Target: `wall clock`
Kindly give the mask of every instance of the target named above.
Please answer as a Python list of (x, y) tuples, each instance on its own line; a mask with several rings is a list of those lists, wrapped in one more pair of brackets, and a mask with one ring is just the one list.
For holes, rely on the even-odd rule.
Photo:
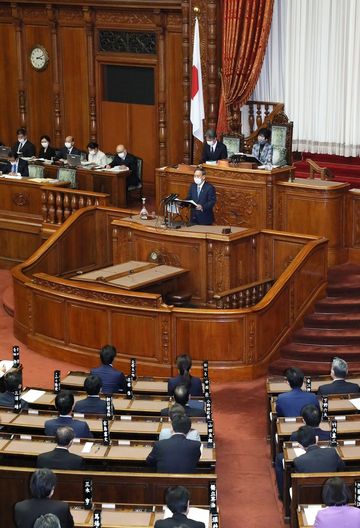
[(30, 56), (30, 61), (33, 68), (38, 71), (42, 71), (47, 67), (49, 60), (49, 56), (47, 51), (45, 47), (41, 45), (36, 45), (31, 49)]

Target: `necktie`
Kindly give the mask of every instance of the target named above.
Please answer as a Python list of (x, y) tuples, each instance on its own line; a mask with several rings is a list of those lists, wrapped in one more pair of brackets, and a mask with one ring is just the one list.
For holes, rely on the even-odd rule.
[(197, 185), (197, 196), (199, 197), (201, 190), (201, 185)]
[(16, 163), (13, 163), (12, 166), (12, 172), (15, 173), (17, 172), (16, 165)]

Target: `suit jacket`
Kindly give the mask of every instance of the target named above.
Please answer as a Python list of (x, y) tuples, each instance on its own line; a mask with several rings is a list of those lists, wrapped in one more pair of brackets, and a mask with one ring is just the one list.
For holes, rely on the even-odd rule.
[(306, 453), (294, 459), (295, 472), (304, 473), (334, 472), (343, 470), (345, 466), (344, 462), (339, 456), (334, 448), (331, 447), (327, 448), (321, 448), (317, 445), (308, 446)]
[[(192, 376), (191, 377), (190, 392), (191, 396), (199, 396), (199, 397), (203, 396), (202, 382), (201, 382), (200, 378)], [(168, 393), (171, 397), (173, 395), (175, 387), (185, 382), (184, 381), (183, 376), (179, 375), (177, 376), (169, 379), (168, 382)]]
[[(18, 165), (17, 172), (21, 174), (22, 177), (27, 177), (29, 176), (28, 167), (28, 163), (27, 161), (20, 158), (18, 160)], [(10, 162), (6, 162), (6, 164), (4, 167), (2, 173), (7, 174), (11, 173), (12, 169), (12, 165)]]
[[(13, 393), (8, 391), (7, 391), (3, 393), (0, 393), (0, 407), (6, 407), (13, 408), (15, 403), (15, 397)], [(21, 399), (21, 408), (24, 409), (28, 409), (28, 404), (25, 400)]]
[(116, 153), (113, 160), (110, 164), (110, 167), (114, 167), (124, 165), (128, 167), (131, 172), (127, 177), (127, 186), (136, 186), (139, 182), (137, 174), (137, 161), (135, 157), (131, 154), (127, 153), (124, 159), (120, 158)]
[(54, 450), (38, 455), (36, 463), (37, 468), (59, 469), (68, 470), (76, 470), (84, 468), (84, 459), (80, 456), (69, 452), (67, 449), (56, 447)]
[(227, 159), (228, 155), (227, 151), (227, 147), (222, 143), (218, 141), (217, 141), (215, 149), (215, 152), (212, 151), (212, 147), (210, 147), (206, 142), (204, 145), (202, 154), (201, 163), (203, 163), (207, 161), (216, 161), (224, 159)]
[(68, 504), (62, 501), (51, 499), (41, 499), (34, 498), (22, 501), (15, 504), (15, 522), (16, 528), (33, 528), (34, 521), (40, 516), (49, 513), (56, 515), (59, 518), (62, 528), (73, 528), (74, 523)]
[(174, 434), (171, 438), (155, 442), (155, 443), (151, 452), (146, 459), (147, 464), (156, 467), (157, 472), (177, 474), (182, 473), (186, 474), (195, 472), (197, 464), (201, 456), (200, 443), (192, 440), (188, 440), (183, 434)]
[(358, 393), (360, 392), (360, 388), (358, 384), (350, 382), (343, 380), (335, 380), (331, 383), (325, 384), (319, 387), (318, 392), (319, 395), (340, 394), (345, 394)]
[(201, 522), (195, 521), (191, 519), (187, 518), (185, 514), (176, 513), (170, 518), (159, 520), (155, 522), (154, 528), (176, 528), (181, 525), (185, 525), (189, 528), (205, 528), (205, 524)]
[(277, 399), (276, 406), (276, 411), (278, 416), (291, 417), (296, 417), (301, 415), (301, 411), (304, 406), (310, 404), (315, 405), (319, 408), (319, 404), (315, 394), (310, 392), (306, 392), (302, 390), (297, 388), (298, 389), (293, 389), (288, 392), (280, 394)]
[(260, 149), (261, 145), (259, 143), (255, 143), (253, 146), (252, 151), (252, 155), (259, 159), (259, 161), (263, 164), (270, 164), (272, 163), (273, 151), (273, 146), (269, 143), (265, 143), (263, 146), (261, 150)]
[[(185, 404), (185, 412), (187, 416), (192, 417), (205, 417), (206, 415), (203, 404), (201, 407), (194, 407), (187, 404), (186, 406)], [(167, 407), (163, 409), (161, 411), (161, 416), (169, 416), (169, 407)]]
[(75, 437), (80, 438), (91, 438), (94, 436), (91, 432), (87, 423), (79, 420), (75, 420), (71, 417), (65, 417), (59, 416), (58, 418), (47, 420), (44, 427), (46, 436), (55, 436), (56, 431), (58, 427), (65, 426), (71, 427), (74, 431)]
[(20, 143), (18, 140), (12, 147), (12, 151), (15, 152), (19, 152), (19, 156), (26, 157), (30, 157), (35, 156), (36, 152), (35, 146), (36, 145), (32, 144), (28, 139), (19, 151), (19, 147)]
[(74, 412), (77, 412), (86, 414), (99, 414), (106, 415), (106, 401), (101, 399), (97, 397), (88, 396), (88, 397), (82, 400), (77, 401), (74, 407)]
[(216, 202), (216, 194), (215, 187), (211, 184), (205, 181), (202, 186), (199, 197), (197, 191), (197, 185), (194, 183), (191, 184), (188, 193), (187, 199), (192, 200), (203, 207), (203, 211), (197, 210), (194, 208), (191, 209), (191, 222), (195, 224), (206, 225), (211, 225), (214, 221), (213, 208)]
[(319, 511), (315, 519), (314, 528), (353, 528), (360, 525), (360, 512), (359, 508), (353, 506), (347, 505), (341, 506), (333, 506), (325, 508)]
[(51, 147), (52, 146), (47, 147), (46, 152), (43, 146), (42, 145), (39, 151), (39, 158), (43, 158), (47, 160), (49, 160), (56, 157), (56, 153), (55, 149)]
[[(319, 441), (323, 441), (330, 440), (330, 431), (325, 431), (319, 427), (313, 427), (313, 429), (315, 433), (319, 440)], [(290, 441), (297, 441), (297, 439), (298, 431), (296, 431), (292, 433), (290, 437)]]
[(67, 155), (69, 154), (76, 155), (80, 155), (81, 153), (81, 151), (75, 147), (72, 148), (70, 153), (68, 149), (64, 146), (59, 151), (57, 156), (55, 157), (58, 159), (67, 159)]
[(102, 382), (102, 394), (111, 394), (119, 392), (126, 392), (126, 379), (123, 373), (119, 371), (110, 365), (102, 365), (98, 367), (91, 370), (91, 374), (99, 376)]

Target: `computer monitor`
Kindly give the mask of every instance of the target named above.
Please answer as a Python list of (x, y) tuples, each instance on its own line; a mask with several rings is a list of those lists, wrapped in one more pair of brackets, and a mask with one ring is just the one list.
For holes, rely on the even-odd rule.
[(69, 166), (72, 167), (76, 167), (81, 165), (81, 156), (79, 155), (71, 154), (67, 154), (67, 161)]

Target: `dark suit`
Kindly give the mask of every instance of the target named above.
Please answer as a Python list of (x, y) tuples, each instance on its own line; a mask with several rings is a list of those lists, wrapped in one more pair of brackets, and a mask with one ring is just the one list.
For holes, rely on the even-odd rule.
[(56, 515), (59, 518), (62, 528), (73, 528), (74, 523), (68, 504), (62, 501), (50, 499), (41, 499), (34, 498), (22, 501), (15, 504), (15, 524), (17, 528), (33, 528), (34, 521), (40, 516), (49, 513)]
[[(184, 408), (185, 408), (185, 412), (187, 416), (192, 417), (205, 417), (206, 415), (205, 410), (204, 412), (203, 403), (200, 408), (196, 406), (194, 407), (187, 404)], [(161, 416), (169, 416), (169, 407), (167, 407), (163, 409), (161, 411)]]
[(110, 167), (114, 167), (124, 165), (128, 167), (131, 172), (127, 177), (127, 186), (136, 186), (139, 182), (137, 174), (137, 161), (135, 157), (131, 154), (127, 153), (124, 159), (120, 158), (116, 153), (113, 160), (110, 164)]
[(345, 466), (344, 462), (341, 459), (334, 448), (321, 448), (317, 445), (308, 446), (306, 453), (294, 459), (294, 463), (295, 471), (301, 473), (308, 473), (331, 472), (342, 471)]
[(98, 367), (91, 370), (90, 374), (99, 376), (102, 382), (102, 394), (112, 394), (118, 392), (126, 392), (126, 379), (123, 373), (119, 371), (110, 365), (102, 365)]
[(185, 514), (176, 513), (170, 518), (159, 520), (155, 522), (154, 528), (176, 528), (181, 525), (183, 525), (189, 528), (205, 528), (205, 524), (201, 522), (195, 521), (187, 518)]
[(211, 225), (214, 221), (213, 208), (216, 202), (216, 196), (215, 187), (211, 184), (205, 181), (202, 186), (199, 196), (197, 190), (197, 184), (193, 183), (191, 184), (189, 189), (187, 198), (185, 199), (191, 200), (200, 205), (202, 205), (203, 211), (197, 210), (192, 207), (191, 210), (191, 222), (195, 224), (206, 225)]
[[(319, 427), (312, 427), (316, 436), (318, 437), (319, 441), (323, 441), (330, 440), (330, 431), (325, 431)], [(290, 441), (297, 441), (297, 439), (298, 431), (296, 431), (292, 433), (290, 437)]]
[[(191, 375), (190, 395), (193, 396), (203, 396), (202, 383), (200, 379), (196, 377), (192, 376)], [(180, 375), (177, 376), (169, 379), (168, 382), (168, 393), (170, 396), (173, 395), (175, 387), (179, 385), (184, 383), (184, 378)]]
[(45, 431), (45, 436), (55, 436), (56, 431), (58, 427), (65, 426), (71, 427), (74, 431), (75, 437), (80, 438), (91, 438), (94, 436), (90, 431), (87, 423), (79, 420), (75, 420), (71, 417), (65, 417), (59, 416), (58, 418), (54, 419), (47, 420), (44, 425)]
[[(18, 160), (17, 172), (21, 174), (22, 177), (27, 177), (29, 176), (28, 167), (28, 163), (27, 161), (20, 158)], [(4, 174), (8, 174), (12, 172), (12, 164), (9, 162), (7, 162), (2, 171)]]
[(157, 472), (177, 474), (182, 473), (186, 474), (195, 472), (197, 464), (201, 456), (200, 443), (192, 440), (188, 440), (183, 434), (177, 434), (175, 433), (168, 439), (155, 442), (155, 443), (151, 452), (146, 459), (147, 464), (156, 467)]
[(319, 407), (319, 403), (314, 393), (306, 392), (300, 389), (296, 388), (291, 390), (288, 392), (280, 394), (277, 399), (276, 406), (276, 411), (278, 416), (291, 417), (296, 417), (301, 415), (301, 411), (304, 406), (310, 404), (314, 405)]
[(56, 157), (56, 153), (55, 149), (49, 146), (48, 148), (47, 146), (46, 152), (43, 146), (42, 145), (39, 151), (39, 158), (43, 158), (47, 160), (49, 160)]
[(59, 469), (68, 470), (76, 470), (84, 468), (84, 461), (82, 457), (78, 455), (71, 453), (65, 448), (56, 447), (54, 450), (38, 455), (36, 463), (37, 468)]
[(99, 414), (106, 415), (106, 401), (102, 400), (97, 396), (89, 396), (82, 400), (77, 401), (74, 407), (74, 412), (82, 413), (87, 414)]
[(64, 146), (59, 151), (57, 156), (55, 157), (58, 159), (67, 159), (67, 155), (69, 154), (76, 155), (80, 155), (81, 153), (81, 151), (75, 147), (73, 147), (70, 149)]
[[(15, 403), (15, 397), (13, 393), (8, 391), (7, 392), (1, 393), (0, 394), (0, 407), (6, 407), (13, 408)], [(21, 408), (24, 409), (28, 409), (28, 404), (25, 400), (21, 399)]]
[(30, 157), (35, 156), (36, 151), (35, 146), (36, 145), (32, 144), (29, 140), (26, 140), (25, 144), (19, 149), (20, 143), (19, 141), (15, 143), (12, 147), (12, 151), (15, 152), (19, 153), (19, 156), (26, 157)]
[(214, 153), (211, 147), (206, 143), (204, 145), (202, 154), (201, 163), (203, 163), (207, 161), (216, 161), (224, 159), (227, 159), (228, 155), (227, 151), (227, 147), (222, 143), (218, 141), (217, 141)]
[(358, 393), (360, 392), (360, 388), (358, 384), (350, 382), (343, 380), (335, 380), (331, 383), (325, 384), (319, 387), (318, 392), (319, 395), (340, 394), (347, 394)]

